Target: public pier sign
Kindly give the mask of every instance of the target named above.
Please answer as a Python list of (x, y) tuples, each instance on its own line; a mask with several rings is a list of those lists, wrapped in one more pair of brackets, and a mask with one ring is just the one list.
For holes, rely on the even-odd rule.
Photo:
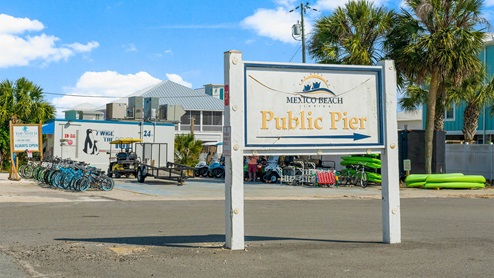
[(350, 148), (384, 148), (383, 75), (381, 66), (306, 65), (275, 64), (269, 63), (245, 62), (244, 67), (244, 112), (245, 148), (260, 149), (267, 148), (271, 149), (292, 147), (296, 148), (313, 149)]

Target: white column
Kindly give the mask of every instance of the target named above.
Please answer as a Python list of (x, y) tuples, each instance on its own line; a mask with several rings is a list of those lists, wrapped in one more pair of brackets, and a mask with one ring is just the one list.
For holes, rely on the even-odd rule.
[(229, 87), (225, 102), (225, 128), (223, 141), (224, 143), (223, 150), (225, 157), (225, 205), (226, 227), (226, 247), (235, 250), (242, 250), (245, 248), (244, 239), (244, 198), (243, 175), (244, 119), (244, 71), (241, 52), (232, 50), (224, 53), (224, 64), (225, 74), (224, 79), (225, 85)]
[(399, 188), (398, 144), (396, 109), (397, 106), (396, 93), (397, 88), (396, 83), (396, 73), (393, 60), (386, 60), (379, 63), (383, 68), (383, 73), (384, 105), (385, 109), (384, 113), (385, 125), (385, 149), (381, 156), (382, 162), (382, 167), (381, 171), (382, 177), (382, 219), (383, 243), (401, 243), (401, 220)]

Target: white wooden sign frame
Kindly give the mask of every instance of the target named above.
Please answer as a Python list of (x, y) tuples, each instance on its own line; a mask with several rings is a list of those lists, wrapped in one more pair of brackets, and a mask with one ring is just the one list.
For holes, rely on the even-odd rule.
[(380, 153), (382, 163), (382, 217), (383, 243), (401, 243), (397, 124), (396, 119), (396, 73), (393, 61), (381, 61), (378, 66), (354, 66), (311, 64), (273, 63), (243, 61), (241, 52), (232, 50), (224, 53), (225, 81), (225, 126), (223, 134), (226, 139), (223, 149), (225, 157), (225, 192), (226, 246), (233, 250), (244, 250), (244, 214), (243, 159), (244, 155), (307, 155), (373, 153)]

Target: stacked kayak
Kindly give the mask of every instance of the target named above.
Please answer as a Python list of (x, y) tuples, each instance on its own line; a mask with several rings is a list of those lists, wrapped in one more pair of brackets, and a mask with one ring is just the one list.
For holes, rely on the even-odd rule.
[(340, 165), (345, 166), (352, 174), (355, 170), (353, 166), (358, 166), (365, 165), (366, 168), (367, 178), (369, 182), (381, 183), (381, 174), (377, 172), (381, 167), (381, 161), (378, 154), (366, 154), (364, 155), (341, 156), (341, 160)]
[(451, 173), (447, 174), (411, 174), (406, 177), (405, 182), (407, 187), (412, 187), (430, 189), (471, 189), (484, 188), (486, 180), (484, 176), (478, 175), (464, 175), (461, 173)]

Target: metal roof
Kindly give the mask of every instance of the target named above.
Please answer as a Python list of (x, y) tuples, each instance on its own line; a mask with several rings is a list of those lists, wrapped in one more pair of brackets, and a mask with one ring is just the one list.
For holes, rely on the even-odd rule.
[[(206, 94), (204, 88), (192, 89), (169, 80), (167, 80), (140, 90), (125, 97), (112, 101), (112, 103), (128, 103), (128, 98), (133, 96), (152, 97), (159, 97), (159, 105), (167, 104), (180, 105), (187, 111), (224, 111), (224, 105), (223, 100), (221, 100)], [(106, 104), (97, 108), (96, 110), (106, 110)]]
[(223, 100), (207, 95), (203, 92), (195, 90), (179, 84), (172, 81), (166, 80), (154, 86), (141, 91), (140, 97), (158, 97), (160, 105), (164, 104), (181, 105), (185, 110), (208, 111), (224, 111), (224, 105)]

